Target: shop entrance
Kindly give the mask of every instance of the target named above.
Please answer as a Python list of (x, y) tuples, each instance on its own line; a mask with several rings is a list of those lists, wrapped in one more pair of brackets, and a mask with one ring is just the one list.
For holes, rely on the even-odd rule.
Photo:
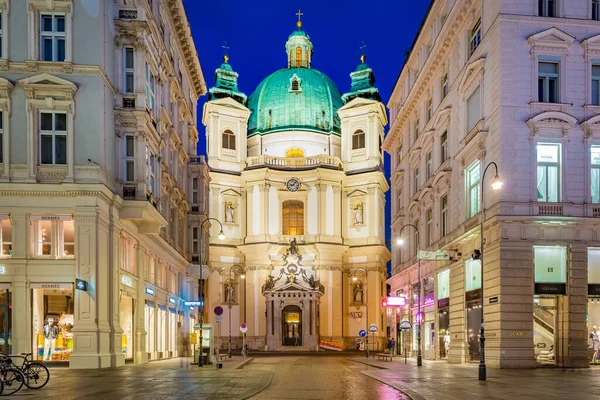
[(556, 357), (555, 353), (556, 345), (556, 338), (557, 316), (558, 312), (557, 305), (557, 297), (552, 297), (534, 296), (533, 313), (533, 323), (534, 329), (533, 334), (535, 355), (538, 365), (543, 366), (551, 366), (556, 365)]
[(2, 353), (11, 354), (12, 336), (11, 316), (12, 312), (11, 299), (11, 292), (7, 289), (1, 289), (0, 292), (0, 352)]
[(442, 308), (438, 310), (439, 336), (438, 334), (439, 356), (441, 360), (447, 360), (448, 356), (450, 343), (449, 320), (449, 308)]
[(480, 361), (480, 332), (482, 311), (481, 304), (481, 289), (471, 292), (467, 292), (466, 299), (466, 337), (468, 353), (467, 354), (467, 362), (476, 362)]
[(133, 361), (134, 347), (134, 321), (135, 299), (121, 290), (120, 303), (120, 324), (123, 331), (122, 335), (121, 348), (126, 361)]
[(290, 305), (283, 308), (282, 312), (283, 330), (283, 346), (302, 346), (302, 335), (301, 330), (302, 326), (301, 322), (302, 314), (300, 307), (294, 305)]
[[(33, 347), (32, 351), (34, 359), (48, 361), (68, 361), (73, 351), (73, 335), (72, 330), (74, 322), (74, 304), (72, 284), (40, 284), (41, 288), (32, 288), (32, 309)], [(33, 286), (38, 284), (30, 284)]]

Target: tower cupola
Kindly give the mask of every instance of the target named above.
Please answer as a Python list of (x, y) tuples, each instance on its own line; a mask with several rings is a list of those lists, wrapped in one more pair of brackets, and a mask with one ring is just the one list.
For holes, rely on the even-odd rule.
[(286, 43), (286, 53), (288, 57), (288, 68), (310, 68), (313, 51), (313, 45), (309, 37), (302, 29), (303, 24), (300, 17), (304, 14), (299, 10), (296, 14), (298, 16), (298, 20), (296, 24), (297, 28), (289, 37)]

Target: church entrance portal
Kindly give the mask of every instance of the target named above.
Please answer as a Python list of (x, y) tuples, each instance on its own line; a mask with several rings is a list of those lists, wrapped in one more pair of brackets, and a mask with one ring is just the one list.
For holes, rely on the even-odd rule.
[(301, 308), (295, 305), (289, 305), (284, 307), (282, 311), (283, 333), (283, 346), (302, 346), (302, 312)]

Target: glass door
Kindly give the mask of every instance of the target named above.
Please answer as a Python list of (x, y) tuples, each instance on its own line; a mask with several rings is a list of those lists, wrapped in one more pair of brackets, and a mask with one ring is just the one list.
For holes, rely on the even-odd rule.
[(533, 321), (534, 330), (533, 334), (535, 355), (538, 365), (543, 366), (556, 365), (556, 358), (555, 354), (556, 342), (556, 337), (555, 333), (556, 329), (557, 309), (557, 297), (550, 297), (534, 296), (534, 306)]
[(0, 352), (3, 353), (10, 354), (11, 352), (12, 337), (11, 314), (12, 309), (11, 302), (11, 294), (8, 289), (2, 289), (0, 292)]

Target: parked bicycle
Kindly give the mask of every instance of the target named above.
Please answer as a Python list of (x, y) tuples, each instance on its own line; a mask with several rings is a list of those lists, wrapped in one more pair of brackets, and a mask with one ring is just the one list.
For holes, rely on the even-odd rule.
[[(32, 353), (21, 353), (21, 355), (14, 355), (8, 356), (4, 354), (0, 356), (0, 364), (5, 364), (8, 369), (16, 370), (22, 374), (24, 385), (31, 389), (40, 389), (48, 383), (50, 376), (49, 370), (47, 368), (44, 364), (32, 359)], [(14, 357), (23, 359), (23, 363), (16, 364), (13, 360)]]
[(0, 354), (0, 381), (2, 381), (3, 389), (0, 393), (1, 396), (9, 396), (17, 392), (21, 389), (24, 384), (25, 380), (24, 374), (20, 370), (19, 368), (15, 368), (12, 361), (10, 357), (4, 354)]

